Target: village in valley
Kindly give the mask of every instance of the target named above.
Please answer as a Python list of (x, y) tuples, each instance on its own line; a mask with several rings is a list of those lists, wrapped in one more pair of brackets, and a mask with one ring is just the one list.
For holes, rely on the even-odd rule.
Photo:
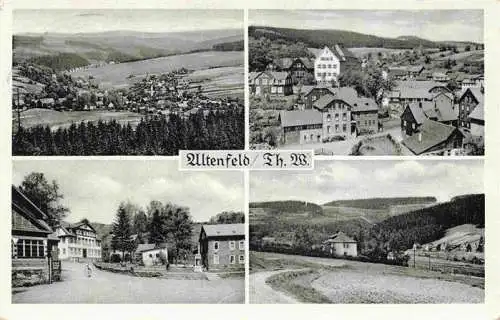
[(319, 155), (484, 155), (484, 43), (471, 41), (432, 41), (412, 35), (392, 38), (376, 36), (345, 30), (316, 29), (303, 23), (300, 28), (288, 28), (258, 24), (265, 10), (255, 10), (249, 16), (257, 22), (249, 27), (250, 144), (253, 149), (312, 149)]
[[(62, 172), (57, 180), (50, 180), (55, 170), (48, 175), (36, 170), (25, 174), (18, 185), (12, 185), (12, 302), (18, 303), (243, 303), (246, 248), (244, 216), (243, 211), (223, 210), (209, 214), (205, 212), (192, 212), (193, 208), (169, 201), (172, 192), (166, 192), (163, 197), (159, 194), (143, 205), (123, 199), (112, 212), (101, 211), (98, 216), (99, 222), (113, 214), (112, 223), (92, 222), (88, 219), (70, 220), (73, 212), (93, 205), (86, 203), (89, 191), (71, 193), (72, 188), (67, 185), (69, 176)], [(219, 181), (217, 175), (209, 177), (177, 174), (168, 178), (184, 176), (192, 180), (206, 179), (207, 184), (242, 181), (234, 173)], [(102, 181), (118, 185), (124, 181), (112, 177), (108, 168)], [(60, 163), (64, 170), (83, 170), (81, 163)], [(199, 199), (213, 196), (214, 192), (210, 190), (192, 198)], [(220, 202), (204, 207), (208, 210), (229, 205)], [(195, 187), (188, 182), (177, 181), (185, 190)], [(151, 182), (158, 188), (164, 181), (164, 177)], [(227, 185), (237, 192), (242, 190), (242, 185)], [(28, 172), (26, 165), (19, 165), (20, 172)], [(93, 192), (112, 194), (97, 187)], [(193, 215), (208, 217), (194, 222)], [(106, 203), (104, 207), (113, 209), (113, 203)], [(171, 169), (177, 165), (175, 161), (167, 165)], [(203, 207), (191, 200), (197, 210)], [(117, 197), (122, 193), (114, 193), (113, 198)], [(75, 206), (65, 206), (69, 202)], [(144, 165), (137, 163), (129, 166)], [(184, 199), (189, 195), (180, 195)]]
[[(48, 11), (41, 15), (28, 10), (17, 10), (14, 19), (12, 83), (12, 142), (14, 155), (177, 155), (179, 149), (228, 149), (240, 149), (244, 147), (244, 120), (243, 91), (244, 74), (243, 33), (239, 11), (227, 11), (227, 25), (219, 24), (216, 10), (208, 12), (204, 17), (208, 30), (197, 29), (189, 25), (189, 16), (196, 20), (196, 15), (187, 11), (137, 11), (126, 31), (118, 21), (128, 12), (116, 10), (98, 12), (74, 11)], [(165, 25), (154, 32), (143, 32), (145, 28), (173, 15), (186, 16), (183, 30)], [(61, 23), (82, 23), (86, 28), (73, 33), (60, 33), (50, 23), (56, 15)], [(96, 30), (92, 20), (100, 21), (109, 18), (108, 30)], [(41, 20), (35, 25), (25, 22), (33, 16)], [(144, 14), (150, 15), (150, 19), (139, 19)]]
[[(250, 238), (250, 303), (484, 303), (485, 267), (485, 197), (483, 192), (482, 161), (380, 161), (376, 164), (365, 161), (325, 161), (317, 162), (314, 171), (291, 176), (258, 172), (251, 173), (249, 210)], [(459, 176), (449, 175), (449, 169), (463, 174)]]

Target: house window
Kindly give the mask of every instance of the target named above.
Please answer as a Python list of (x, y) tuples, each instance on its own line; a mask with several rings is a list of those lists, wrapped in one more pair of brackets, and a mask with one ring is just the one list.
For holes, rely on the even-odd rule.
[(64, 256), (65, 254), (66, 256), (66, 250), (64, 247), (62, 251), (64, 252), (62, 252)]
[(329, 126), (327, 126), (327, 133), (331, 133), (331, 127)]
[(331, 120), (331, 116), (329, 113), (326, 118), (326, 120), (330, 122)]
[(345, 122), (347, 119), (347, 114), (345, 113), (344, 112), (342, 117)]
[(339, 119), (339, 115), (337, 112), (335, 115), (335, 120), (338, 121)]
[(244, 250), (245, 248), (244, 247), (245, 245), (243, 240), (241, 241), (239, 241), (239, 250)]
[(235, 248), (235, 241), (231, 241), (229, 242), (230, 250), (234, 250)]
[(304, 135), (304, 141), (307, 141), (307, 137), (308, 136)]
[(335, 132), (339, 132), (339, 126), (337, 123), (335, 126)]
[(149, 258), (152, 258), (153, 257), (152, 254), (149, 254)]
[(239, 264), (244, 264), (245, 259), (244, 261), (244, 255), (239, 255), (239, 262), (238, 260)]
[(344, 131), (342, 132), (346, 132), (347, 130), (346, 124), (343, 124), (342, 130)]
[(349, 244), (348, 243), (344, 243), (343, 245), (345, 249), (348, 249), (349, 248)]
[(213, 249), (214, 247), (214, 251), (218, 251), (219, 249), (219, 243), (220, 242), (216, 241), (214, 243)]
[(213, 263), (214, 265), (218, 265), (219, 263), (219, 258), (218, 254), (214, 254), (213, 257)]
[(235, 257), (236, 256), (232, 255), (230, 257), (230, 264), (235, 264)]
[(415, 130), (416, 128), (416, 126), (414, 122), (412, 125), (412, 129)]
[(18, 258), (43, 258), (45, 255), (45, 248), (43, 240), (31, 240), (19, 239), (16, 245), (17, 249), (17, 254)]

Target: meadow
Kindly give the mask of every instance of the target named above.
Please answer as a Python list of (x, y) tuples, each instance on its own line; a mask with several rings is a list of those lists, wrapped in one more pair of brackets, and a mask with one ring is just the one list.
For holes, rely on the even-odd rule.
[[(103, 87), (115, 88), (120, 87), (126, 87), (149, 74), (158, 74), (171, 72), (183, 68), (191, 70), (197, 70), (227, 67), (240, 67), (243, 74), (244, 52), (240, 51), (236, 52), (229, 51), (227, 52), (207, 51), (205, 52), (191, 53), (138, 61), (114, 64), (109, 64), (99, 67), (91, 68), (71, 73), (72, 77), (76, 78), (80, 77), (87, 78), (91, 76)], [(212, 76), (217, 76), (216, 71)]]

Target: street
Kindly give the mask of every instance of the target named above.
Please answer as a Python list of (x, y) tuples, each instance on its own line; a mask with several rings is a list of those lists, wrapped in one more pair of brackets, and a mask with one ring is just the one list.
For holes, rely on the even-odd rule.
[(92, 277), (88, 278), (85, 272), (85, 264), (62, 261), (62, 275), (63, 281), (50, 284), (31, 287), (13, 288), (12, 303), (244, 303), (244, 278), (238, 279), (194, 280), (180, 280), (153, 278), (137, 277), (93, 269)]

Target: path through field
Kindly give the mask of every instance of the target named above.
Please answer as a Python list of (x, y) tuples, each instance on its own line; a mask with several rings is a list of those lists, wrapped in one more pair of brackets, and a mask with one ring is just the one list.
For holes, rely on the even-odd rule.
[(270, 277), (282, 273), (291, 271), (293, 270), (280, 270), (278, 271), (267, 271), (254, 273), (249, 275), (250, 297), (250, 303), (259, 304), (286, 304), (301, 303), (292, 297), (271, 288), (265, 281)]
[(220, 279), (211, 281), (205, 280), (180, 280), (137, 277), (94, 269), (92, 277), (88, 278), (85, 273), (84, 264), (63, 262), (63, 281), (47, 285), (42, 285), (26, 288), (17, 288), (13, 290), (12, 303), (146, 303), (244, 303), (244, 279)]

